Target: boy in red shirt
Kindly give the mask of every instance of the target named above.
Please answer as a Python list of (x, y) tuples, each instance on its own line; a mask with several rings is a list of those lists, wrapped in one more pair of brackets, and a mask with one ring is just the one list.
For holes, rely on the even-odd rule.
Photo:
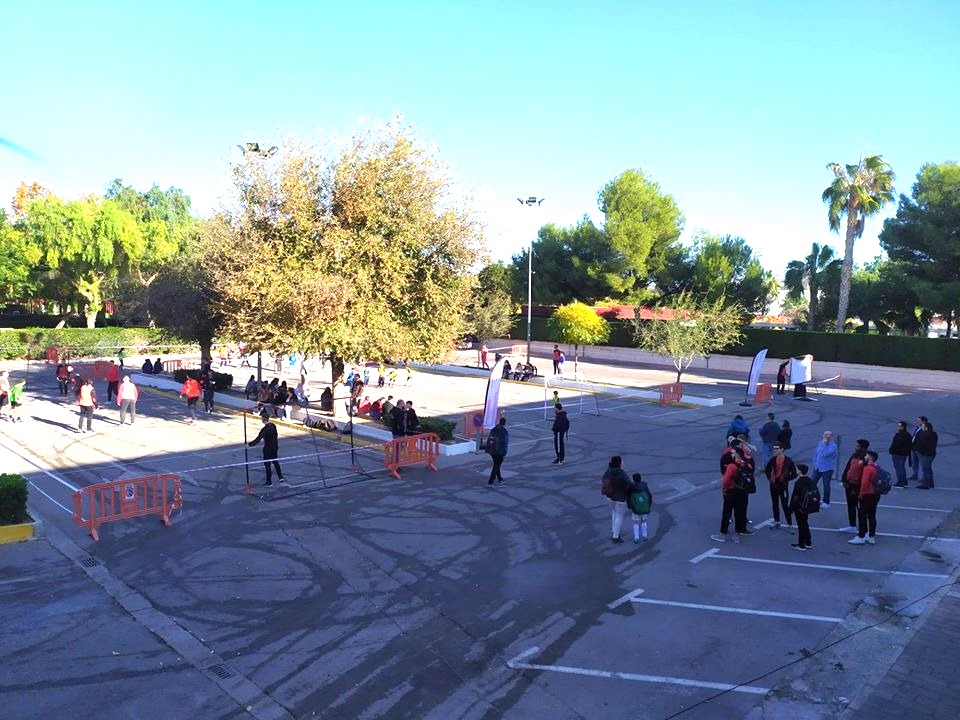
[(876, 511), (880, 497), (875, 485), (876, 479), (876, 464), (878, 456), (875, 451), (868, 450), (865, 455), (866, 463), (862, 469), (860, 478), (858, 524), (858, 537), (851, 539), (848, 543), (856, 545), (869, 544), (874, 545), (877, 525)]
[(201, 388), (198, 380), (188, 376), (183, 385), (180, 392), (180, 398), (186, 396), (188, 413), (190, 417), (187, 421), (188, 424), (194, 424), (196, 417), (196, 407), (198, 400), (201, 395)]

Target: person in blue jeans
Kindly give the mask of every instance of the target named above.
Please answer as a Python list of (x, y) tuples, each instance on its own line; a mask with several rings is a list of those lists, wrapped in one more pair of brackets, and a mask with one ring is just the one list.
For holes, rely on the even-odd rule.
[[(911, 474), (910, 481), (916, 484), (919, 480), (920, 464), (919, 456), (914, 446), (911, 453)], [(917, 421), (912, 434), (911, 440), (912, 444), (915, 442), (917, 434), (919, 433), (924, 423), (928, 421), (927, 416), (918, 416)]]
[(813, 467), (814, 471), (812, 479), (816, 484), (823, 478), (823, 487), (821, 507), (829, 507), (831, 484), (837, 461), (838, 447), (832, 439), (833, 435), (831, 431), (824, 431), (821, 442), (816, 447), (813, 460)]
[(906, 465), (911, 456), (913, 440), (908, 430), (906, 421), (901, 420), (897, 424), (897, 430), (892, 440), (888, 451), (891, 457), (897, 479), (896, 484), (897, 487), (908, 487)]

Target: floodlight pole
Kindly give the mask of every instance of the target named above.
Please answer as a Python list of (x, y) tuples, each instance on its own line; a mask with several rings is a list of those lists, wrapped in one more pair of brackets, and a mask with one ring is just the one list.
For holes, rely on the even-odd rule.
[[(533, 239), (531, 235), (528, 247), (528, 293), (527, 314), (526, 363), (529, 365), (531, 361), (531, 343), (532, 321), (532, 245)], [(543, 202), (545, 198), (538, 198), (533, 195), (524, 200), (518, 197), (518, 201), (523, 205), (530, 207), (539, 206)]]

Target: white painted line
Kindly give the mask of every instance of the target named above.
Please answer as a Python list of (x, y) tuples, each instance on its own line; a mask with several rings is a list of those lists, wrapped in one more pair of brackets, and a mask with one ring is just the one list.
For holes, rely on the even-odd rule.
[(638, 589), (624, 595), (607, 605), (608, 609), (613, 609), (633, 600), (635, 596), (644, 592), (642, 589)]
[[(801, 620), (836, 623), (842, 622), (843, 618), (783, 612), (759, 610), (722, 606), (671, 601), (635, 597), (629, 598), (632, 603), (638, 603), (719, 612)], [(643, 590), (637, 590), (635, 594), (643, 593)]]
[(75, 492), (80, 489), (75, 486), (42, 467), (39, 463), (34, 461), (17, 451), (4, 444), (0, 443), (0, 447), (2, 447), (38, 469), (41, 472), (50, 477), (71, 490), (71, 491)]
[(692, 559), (689, 562), (693, 564), (697, 564), (703, 560), (714, 555), (719, 552), (719, 548), (713, 548), (708, 550)]
[(768, 519), (758, 524), (754, 524), (754, 529), (758, 529), (773, 525), (773, 519)]
[[(960, 538), (948, 538), (933, 536), (912, 534), (890, 533), (877, 532), (876, 535), (882, 537), (900, 538), (950, 542), (960, 542)], [(810, 527), (810, 531), (825, 532), (848, 533), (844, 529), (830, 528)], [(847, 534), (853, 535), (852, 532)]]
[(867, 574), (875, 574), (916, 577), (922, 577), (943, 579), (951, 576), (944, 574), (923, 573), (900, 571), (892, 571), (819, 564), (784, 561), (758, 558), (718, 555), (716, 549), (708, 557), (715, 559), (799, 567), (814, 569), (820, 569)]
[(72, 515), (73, 511), (63, 505), (56, 500), (51, 496), (44, 491), (32, 481), (28, 481), (29, 485), (30, 485), (53, 503), (62, 509), (69, 514)]
[[(886, 504), (881, 501), (878, 508), (887, 509), (893, 509), (930, 512), (949, 514), (953, 510), (923, 507), (892, 505)], [(846, 501), (838, 501), (830, 504), (832, 505), (837, 505), (841, 504), (846, 505)]]
[(704, 681), (676, 677), (651, 675), (591, 669), (559, 665), (545, 665), (521, 662), (521, 660), (539, 652), (539, 648), (532, 647), (506, 663), (512, 669), (554, 672), (600, 678), (628, 680), (632, 681), (729, 691), (757, 695), (764, 695), (769, 692), (769, 688), (749, 685), (734, 685), (727, 683)]

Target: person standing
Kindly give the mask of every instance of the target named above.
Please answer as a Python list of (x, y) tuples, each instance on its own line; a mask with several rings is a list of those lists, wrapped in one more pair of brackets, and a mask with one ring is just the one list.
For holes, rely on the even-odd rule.
[(489, 369), (488, 360), (488, 352), (489, 352), (487, 344), (484, 342), (480, 348), (480, 361), (481, 367), (485, 369)]
[(601, 490), (610, 501), (611, 509), (611, 543), (618, 544), (624, 542), (621, 536), (623, 521), (628, 510), (627, 503), (629, 493), (635, 490), (633, 483), (622, 468), (622, 456), (613, 456), (610, 461), (601, 481)]
[(202, 380), (202, 394), (205, 413), (214, 413), (215, 400), (214, 402), (215, 392), (215, 383), (212, 372), (204, 373)]
[(938, 436), (930, 422), (924, 419), (920, 430), (914, 438), (913, 449), (918, 457), (921, 470), (921, 480), (917, 487), (919, 489), (934, 489), (934, 478), (932, 464), (935, 457), (938, 441)]
[(913, 444), (917, 435), (922, 428), (923, 423), (927, 422), (928, 418), (925, 416), (918, 416), (911, 438), (911, 466), (912, 470), (910, 480), (915, 484), (919, 484), (919, 476), (920, 466), (919, 457)]
[(781, 429), (780, 425), (775, 421), (775, 417), (773, 413), (767, 413), (767, 421), (760, 429), (759, 433), (761, 441), (761, 454), (760, 461), (761, 467), (765, 468), (773, 455), (773, 446), (778, 440)]
[(552, 464), (563, 464), (565, 460), (565, 438), (570, 427), (570, 423), (567, 414), (560, 403), (555, 405), (555, 417), (552, 428), (555, 452), (556, 457)]
[(648, 517), (653, 501), (652, 494), (647, 483), (643, 481), (640, 473), (634, 473), (631, 478), (633, 483), (634, 491), (628, 495), (628, 505), (632, 513), (633, 525), (633, 535), (634, 543), (638, 544), (642, 538), (645, 543), (649, 538), (648, 527)]
[(407, 401), (404, 416), (404, 425), (405, 433), (413, 435), (419, 433), (420, 429), (420, 422), (412, 401)]
[(561, 353), (559, 346), (555, 344), (552, 352), (553, 374), (556, 375), (560, 374), (560, 365), (559, 365)]
[(833, 432), (824, 430), (822, 437), (815, 450), (813, 461), (813, 481), (818, 484), (821, 479), (823, 480), (822, 507), (829, 508), (830, 490), (831, 481), (836, 468), (838, 448), (833, 439)]
[(60, 395), (63, 396), (67, 396), (70, 378), (70, 367), (63, 363), (57, 365), (56, 374), (56, 378), (58, 383)]
[(845, 491), (848, 516), (848, 526), (841, 530), (856, 533), (858, 521), (858, 508), (862, 471), (866, 464), (866, 453), (869, 448), (869, 441), (865, 439), (858, 439), (853, 453), (847, 462), (841, 475), (841, 480)]
[(783, 420), (781, 429), (778, 435), (777, 440), (781, 445), (784, 451), (790, 450), (792, 446), (792, 438), (793, 432), (789, 420)]
[(124, 363), (126, 356), (125, 348), (120, 347), (117, 354), (118, 363), (121, 370), (124, 368)]
[(780, 515), (780, 507), (782, 506), (787, 526), (792, 528), (791, 508), (789, 502), (789, 483), (798, 476), (797, 469), (792, 459), (785, 455), (783, 446), (778, 442), (772, 445), (772, 456), (766, 465), (765, 470), (769, 483), (774, 522), (771, 528), (776, 529), (781, 528)]
[(560, 350), (559, 355), (557, 362), (557, 366), (558, 370), (557, 373), (562, 379), (564, 372), (565, 354)]
[(106, 373), (107, 389), (107, 403), (111, 402), (117, 394), (119, 388), (120, 374), (120, 369), (112, 359), (110, 365), (107, 369)]
[(804, 501), (817, 491), (818, 486), (807, 474), (809, 469), (807, 465), (802, 463), (796, 465), (799, 474), (794, 486), (790, 501), (797, 523), (798, 532), (797, 543), (790, 545), (801, 552), (812, 548), (812, 538), (809, 523), (809, 515), (812, 508)]
[(902, 420), (897, 423), (897, 430), (894, 435), (888, 450), (895, 470), (896, 480), (895, 486), (900, 487), (908, 487), (906, 469), (906, 465), (911, 456), (913, 439), (907, 429), (907, 423)]
[(750, 433), (749, 426), (741, 414), (737, 414), (731, 422), (727, 430), (726, 435), (727, 439), (731, 436), (735, 438), (741, 435), (745, 435), (748, 439)]
[(485, 451), (491, 455), (492, 462), (492, 466), (487, 485), (491, 488), (496, 480), (496, 484), (503, 484), (503, 479), (501, 473), (501, 467), (506, 455), (508, 451), (509, 439), (509, 434), (506, 428), (506, 418), (500, 418), (499, 422), (490, 432), (487, 439), (485, 447)]
[(391, 411), (390, 423), (393, 436), (395, 438), (403, 437), (406, 433), (406, 427), (405, 423), (406, 415), (406, 407), (403, 399), (398, 399), (396, 405)]
[(0, 373), (0, 417), (2, 417), (4, 407), (9, 404), (10, 383), (9, 378), (8, 371), (2, 370)]
[(251, 447), (255, 446), (262, 440), (264, 444), (262, 453), (266, 479), (262, 486), (269, 487), (273, 485), (272, 479), (271, 466), (276, 470), (278, 481), (283, 482), (282, 470), (278, 460), (278, 431), (276, 425), (270, 421), (270, 417), (268, 411), (263, 411), (260, 415), (263, 425), (256, 438), (248, 443)]
[[(92, 379), (88, 379), (80, 386), (77, 398), (80, 411), (78, 426), (78, 432), (92, 432), (92, 420), (94, 408), (98, 406)], [(83, 429), (84, 419), (86, 419), (86, 430)]]
[(874, 451), (868, 450), (865, 454), (865, 464), (862, 470), (859, 491), (858, 536), (848, 541), (852, 545), (876, 544), (877, 516), (877, 508), (880, 496), (875, 484), (877, 474), (875, 464), (879, 455)]
[(134, 423), (136, 418), (136, 406), (139, 396), (139, 392), (136, 386), (131, 380), (129, 376), (124, 376), (117, 393), (116, 401), (119, 408), (119, 425), (124, 425), (126, 416), (129, 415), (131, 427)]
[(753, 531), (747, 528), (747, 515), (748, 493), (737, 487), (737, 479), (739, 474), (751, 472), (750, 463), (745, 454), (740, 440), (735, 438), (730, 445), (729, 461), (725, 465), (721, 486), (723, 501), (719, 534), (711, 535), (711, 539), (717, 542), (726, 542), (732, 513), (734, 519), (735, 533), (732, 539), (735, 543), (739, 542), (738, 535), (752, 535)]
[(23, 403), (23, 397), (26, 381), (22, 380), (11, 385), (9, 395), (10, 409), (9, 418), (12, 423), (21, 422), (20, 409)]
[(201, 395), (201, 389), (199, 381), (195, 378), (188, 376), (185, 380), (181, 388), (179, 395), (181, 399), (186, 397), (187, 403), (187, 409), (189, 417), (186, 424), (193, 424), (196, 419), (196, 406)]
[(787, 369), (789, 365), (789, 360), (780, 364), (777, 373), (777, 388), (776, 390), (777, 394), (785, 394), (785, 387), (787, 376)]

